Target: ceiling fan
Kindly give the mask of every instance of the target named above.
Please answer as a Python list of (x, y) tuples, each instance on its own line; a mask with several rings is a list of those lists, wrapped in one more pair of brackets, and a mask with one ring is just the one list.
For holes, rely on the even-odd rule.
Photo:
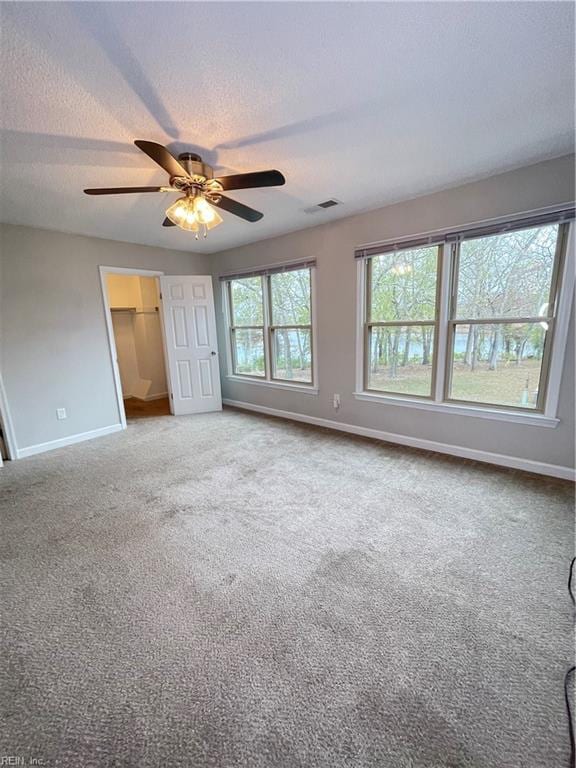
[(168, 186), (103, 188), (85, 189), (87, 195), (99, 195), (162, 192), (178, 192), (184, 195), (167, 208), (163, 227), (177, 226), (185, 230), (194, 232), (197, 240), (199, 231), (206, 237), (209, 230), (222, 223), (222, 218), (213, 206), (239, 217), (249, 222), (255, 222), (264, 217), (262, 213), (222, 194), (223, 191), (284, 185), (285, 179), (280, 171), (275, 170), (238, 174), (214, 178), (212, 168), (201, 160), (199, 155), (192, 153), (180, 153), (177, 159), (163, 146), (155, 142), (136, 140), (134, 144), (165, 170), (169, 176)]

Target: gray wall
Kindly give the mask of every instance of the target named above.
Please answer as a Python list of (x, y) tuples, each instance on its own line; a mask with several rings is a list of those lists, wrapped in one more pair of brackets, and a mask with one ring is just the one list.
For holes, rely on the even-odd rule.
[[(211, 257), (18, 226), (0, 225), (0, 366), (19, 449), (116, 424), (119, 420), (100, 283), (99, 265), (161, 270), (168, 274), (210, 274)], [(62, 421), (55, 419), (58, 406), (67, 408), (68, 418)]]
[[(317, 321), (320, 394), (316, 396), (227, 380), (224, 347), (226, 340), (220, 290), (216, 290), (220, 348), (224, 398), (429, 440), (567, 467), (574, 466), (574, 312), (572, 316), (564, 368), (559, 411), (560, 425), (555, 429), (507, 423), (359, 401), (352, 396), (355, 386), (355, 333), (356, 269), (353, 256), (354, 247), (361, 244), (508, 215), (574, 200), (574, 155), (541, 163), (455, 188), (306, 230), (219, 253), (214, 258), (214, 276), (233, 269), (311, 257), (317, 258)], [(340, 393), (343, 405), (337, 414), (332, 407), (332, 393)]]

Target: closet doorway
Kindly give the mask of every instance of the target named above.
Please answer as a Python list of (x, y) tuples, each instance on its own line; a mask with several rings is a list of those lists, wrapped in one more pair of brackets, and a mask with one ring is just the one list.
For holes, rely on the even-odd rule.
[(160, 293), (157, 276), (145, 273), (131, 274), (110, 272), (104, 275), (116, 352), (116, 357), (126, 420), (131, 420), (170, 415), (170, 405), (160, 306)]
[(217, 337), (212, 277), (208, 275), (166, 275), (162, 272), (127, 268), (99, 266), (111, 361), (121, 426), (125, 429), (127, 420), (170, 414), (180, 416), (222, 410), (222, 405)]

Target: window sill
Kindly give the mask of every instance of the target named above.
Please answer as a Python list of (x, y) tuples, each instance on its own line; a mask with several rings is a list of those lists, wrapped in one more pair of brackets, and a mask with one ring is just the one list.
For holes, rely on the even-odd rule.
[(292, 383), (268, 380), (229, 374), (226, 378), (231, 381), (250, 384), (278, 389), (293, 391), (310, 395), (317, 395), (319, 391), (317, 387), (300, 383)]
[(390, 395), (382, 395), (369, 392), (354, 392), (354, 397), (358, 400), (431, 411), (448, 414), (472, 417), (543, 427), (555, 428), (561, 420), (543, 414), (495, 409), (479, 406), (460, 405), (455, 403), (437, 402)]

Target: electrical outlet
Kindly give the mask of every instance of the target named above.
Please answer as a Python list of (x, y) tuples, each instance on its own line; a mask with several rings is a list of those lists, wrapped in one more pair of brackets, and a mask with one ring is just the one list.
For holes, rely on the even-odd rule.
[(333, 397), (333, 407), (335, 410), (339, 410), (341, 403), (339, 394), (334, 394)]
[(57, 419), (59, 420), (63, 420), (67, 418), (66, 408), (57, 408), (56, 411)]

